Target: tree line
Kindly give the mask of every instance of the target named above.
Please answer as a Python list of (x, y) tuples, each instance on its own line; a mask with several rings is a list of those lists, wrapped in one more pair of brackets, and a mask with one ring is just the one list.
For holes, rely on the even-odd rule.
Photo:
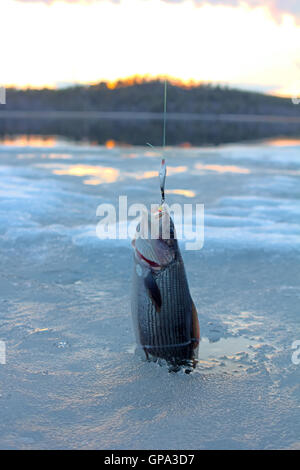
[[(133, 80), (129, 82), (125, 80), (117, 82), (113, 87), (108, 82), (102, 82), (92, 85), (79, 85), (61, 89), (26, 89), (8, 88), (6, 92), (6, 104), (2, 109), (24, 111), (117, 111), (154, 112), (163, 112), (164, 81), (159, 79), (152, 80)], [(168, 82), (167, 112), (227, 114), (247, 114), (299, 116), (299, 107), (294, 105), (290, 99), (265, 94), (257, 92), (244, 91), (224, 86), (217, 86), (209, 84), (196, 84), (188, 86), (178, 83)]]

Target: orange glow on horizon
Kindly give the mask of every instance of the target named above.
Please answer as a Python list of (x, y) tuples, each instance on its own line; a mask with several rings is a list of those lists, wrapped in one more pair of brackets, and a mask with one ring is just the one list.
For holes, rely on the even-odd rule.
[[(121, 76), (115, 80), (109, 81), (102, 81), (102, 83), (106, 83), (107, 88), (112, 90), (117, 88), (124, 87), (129, 87), (135, 85), (146, 83), (153, 81), (159, 81), (163, 82), (165, 79), (169, 83), (175, 86), (179, 86), (183, 88), (192, 88), (198, 86), (203, 83), (202, 81), (193, 79), (183, 79), (169, 75), (148, 75), (150, 74), (142, 75), (137, 74), (129, 76)], [(100, 79), (98, 83), (101, 83)]]
[[(99, 78), (99, 80), (87, 82), (77, 82), (71, 83), (67, 86), (62, 87), (53, 83), (37, 86), (31, 84), (21, 85), (21, 86), (15, 83), (6, 84), (5, 86), (6, 90), (12, 89), (25, 90), (41, 90), (45, 89), (54, 90), (78, 86), (88, 87), (96, 86), (104, 83), (109, 90), (114, 90), (118, 88), (127, 87), (151, 82), (152, 81), (159, 81), (163, 83), (166, 78), (168, 84), (182, 88), (190, 89), (205, 85), (217, 86), (229, 88), (240, 89), (247, 92), (247, 88), (236, 86), (233, 82), (232, 86), (230, 83), (225, 84), (214, 81), (207, 81), (192, 79), (184, 79), (168, 75), (158, 75), (154, 76), (146, 75), (132, 75), (130, 76), (121, 76), (114, 80), (107, 80)], [(288, 90), (282, 89), (273, 89), (268, 91), (256, 91), (269, 95), (276, 96), (282, 98), (290, 99), (296, 94)], [(181, 144), (182, 147), (187, 147), (192, 146), (188, 141)], [(300, 96), (300, 92), (296, 96)], [(248, 91), (254, 91), (249, 89)]]
[(75, 86), (96, 86), (100, 84), (105, 84), (108, 89), (113, 90), (117, 88), (133, 86), (139, 84), (148, 83), (152, 81), (157, 81), (164, 82), (165, 79), (169, 84), (183, 88), (191, 88), (196, 87), (202, 84), (209, 84), (209, 82), (204, 82), (200, 80), (190, 79), (183, 79), (169, 75), (157, 75), (153, 76), (147, 75), (134, 75), (130, 76), (121, 76), (114, 80), (107, 80), (99, 78), (99, 80), (87, 82), (75, 82), (64, 87), (57, 86), (56, 84), (51, 83), (39, 86), (35, 86), (31, 84), (19, 85), (16, 83), (5, 84), (6, 90), (12, 89), (29, 90), (55, 89), (72, 87)]

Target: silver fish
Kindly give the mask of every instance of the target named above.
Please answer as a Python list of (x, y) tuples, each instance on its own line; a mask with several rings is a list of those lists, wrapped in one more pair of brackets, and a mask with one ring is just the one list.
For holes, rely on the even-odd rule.
[(132, 297), (132, 316), (138, 349), (144, 352), (146, 359), (157, 361), (163, 359), (168, 363), (170, 370), (176, 371), (183, 367), (185, 372), (189, 372), (196, 366), (200, 336), (200, 332), (197, 312), (190, 293), (182, 257), (179, 248), (174, 225), (166, 204), (162, 204), (158, 210), (152, 214), (152, 220), (156, 221), (157, 231), (157, 238), (151, 238), (151, 215), (145, 213), (137, 229), (136, 235), (132, 243), (134, 250), (134, 261)]

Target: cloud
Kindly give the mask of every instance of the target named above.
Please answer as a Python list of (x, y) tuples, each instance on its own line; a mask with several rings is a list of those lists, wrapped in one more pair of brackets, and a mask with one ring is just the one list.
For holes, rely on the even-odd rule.
[[(206, 4), (227, 6), (236, 7), (245, 4), (252, 8), (265, 6), (269, 9), (273, 16), (277, 18), (285, 14), (289, 14), (296, 17), (300, 18), (300, 0), (264, 0), (264, 3), (260, 0), (193, 0), (196, 5), (200, 6)], [(186, 0), (162, 0), (169, 3), (178, 3)]]
[[(76, 4), (81, 3), (83, 4), (84, 3), (88, 4), (97, 3), (104, 0), (15, 0), (18, 1), (21, 3), (42, 3), (46, 4), (63, 3)], [(108, 0), (111, 1), (113, 3), (118, 3), (122, 0)]]
[[(261, 0), (193, 0), (195, 4), (199, 6), (207, 4), (218, 6), (217, 5), (236, 7), (245, 4), (252, 8), (264, 6), (268, 8), (273, 16), (278, 19), (284, 14), (289, 14), (300, 20), (300, 0), (265, 0), (262, 4)], [(41, 3), (50, 4), (62, 2), (73, 4), (80, 3), (96, 3), (104, 0), (18, 0), (19, 2), (26, 3)], [(171, 4), (181, 3), (188, 0), (160, 0)], [(118, 3), (123, 0), (109, 0), (114, 3)], [(140, 0), (145, 1), (147, 0)]]

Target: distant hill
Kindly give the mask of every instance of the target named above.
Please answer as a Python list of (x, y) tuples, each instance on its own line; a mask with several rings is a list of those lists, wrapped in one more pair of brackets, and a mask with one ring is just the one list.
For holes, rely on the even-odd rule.
[[(137, 145), (144, 145), (148, 142), (159, 147), (162, 142), (163, 116), (164, 82), (158, 79), (149, 81), (120, 81), (116, 84), (104, 83), (88, 86), (74, 86), (62, 89), (22, 90), (10, 88), (6, 94), (6, 105), (0, 105), (0, 136), (29, 135), (57, 135), (80, 141), (87, 141), (104, 144), (108, 141)], [(295, 106), (291, 100), (263, 94), (204, 84), (187, 87), (179, 83), (169, 83), (167, 97), (167, 145), (216, 145), (224, 143), (259, 139), (277, 136), (300, 137), (300, 106)]]
[[(161, 112), (163, 107), (163, 81), (157, 80), (146, 81), (140, 82), (134, 82), (129, 84), (125, 81), (120, 81), (112, 90), (108, 83), (102, 82), (96, 85), (84, 86), (80, 85), (62, 89), (32, 89), (22, 90), (10, 88), (6, 91), (6, 106), (1, 106), (1, 110), (26, 111), (99, 111), (105, 112), (114, 111)], [(168, 90), (167, 111), (183, 113), (242, 114), (276, 115), (289, 116), (300, 116), (300, 106), (293, 105), (290, 99), (277, 97), (256, 92), (250, 92), (224, 87), (205, 84), (188, 87), (178, 84), (168, 83)]]

